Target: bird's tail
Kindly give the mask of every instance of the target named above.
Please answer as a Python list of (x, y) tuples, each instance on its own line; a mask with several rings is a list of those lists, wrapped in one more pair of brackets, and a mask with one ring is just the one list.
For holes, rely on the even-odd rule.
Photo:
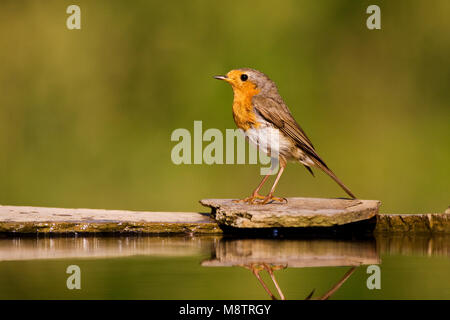
[(352, 199), (355, 199), (356, 197), (354, 195), (343, 183), (327, 166), (319, 162), (319, 163), (316, 162), (317, 165), (334, 180)]

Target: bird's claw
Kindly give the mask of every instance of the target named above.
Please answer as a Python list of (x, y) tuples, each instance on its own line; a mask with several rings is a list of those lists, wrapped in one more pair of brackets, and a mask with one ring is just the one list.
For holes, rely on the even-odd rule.
[[(237, 203), (242, 202), (250, 204), (257, 204), (262, 205), (274, 202), (284, 203), (288, 202), (286, 198), (282, 198), (271, 196), (273, 195), (262, 196), (258, 194), (253, 194), (252, 196), (242, 199), (237, 200), (233, 200), (233, 202)], [(258, 201), (258, 200), (262, 200), (263, 201)]]
[(264, 200), (265, 198), (264, 196), (257, 194), (253, 194), (252, 196), (242, 199), (234, 200), (232, 201), (236, 203), (243, 202), (250, 204), (255, 204), (259, 198), (259, 200)]
[(270, 203), (274, 201), (281, 203), (286, 203), (288, 202), (286, 198), (273, 197), (272, 195), (267, 195), (269, 196), (264, 197), (263, 201), (259, 204), (266, 204)]

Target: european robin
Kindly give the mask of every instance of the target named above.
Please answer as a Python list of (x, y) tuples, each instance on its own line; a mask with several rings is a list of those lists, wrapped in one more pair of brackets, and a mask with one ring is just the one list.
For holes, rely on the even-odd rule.
[(277, 87), (271, 79), (261, 72), (250, 68), (244, 68), (229, 71), (225, 76), (215, 76), (214, 78), (228, 82), (232, 87), (234, 95), (232, 108), (234, 121), (239, 128), (243, 130), (247, 139), (261, 150), (269, 155), (277, 154), (280, 168), (272, 188), (267, 196), (262, 196), (258, 193), (271, 174), (266, 175), (250, 197), (240, 200), (251, 204), (256, 203), (265, 204), (274, 201), (284, 202), (285, 198), (277, 198), (273, 196), (274, 191), (285, 168), (288, 161), (300, 162), (313, 175), (312, 167), (319, 168), (331, 177), (351, 198), (355, 198), (354, 194), (343, 184), (325, 163), (317, 153), (309, 138), (295, 120), (287, 106), (279, 94)]

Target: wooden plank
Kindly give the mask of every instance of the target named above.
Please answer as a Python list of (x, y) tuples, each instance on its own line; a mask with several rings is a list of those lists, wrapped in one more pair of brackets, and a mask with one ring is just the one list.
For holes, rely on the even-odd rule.
[[(244, 205), (249, 209), (233, 211), (234, 218), (229, 218), (226, 214), (219, 215), (214, 203), (215, 199), (211, 200), (202, 200), (203, 204), (213, 208), (213, 213), (218, 219), (218, 223), (209, 214), (193, 212), (158, 212), (117, 210), (52, 208), (21, 206), (0, 206), (0, 233), (7, 234), (46, 234), (89, 233), (96, 234), (100, 233), (163, 234), (222, 234), (219, 224), (230, 219), (231, 224), (235, 223), (252, 228), (259, 228), (268, 221), (271, 226), (277, 228), (284, 225), (304, 226), (308, 223), (322, 226), (336, 223), (349, 222), (375, 215), (374, 211), (369, 211), (359, 215), (357, 210), (362, 200), (350, 200), (330, 199), (338, 202), (328, 202), (330, 207), (317, 210), (313, 201), (303, 208), (305, 215), (298, 217), (292, 217), (292, 211), (286, 211), (278, 205)], [(450, 234), (450, 213), (437, 213), (433, 214), (377, 214), (376, 233), (382, 233), (429, 234), (433, 233)], [(344, 212), (338, 221), (335, 217), (337, 212)], [(347, 201), (351, 202), (344, 206)], [(271, 218), (264, 222), (267, 217)]]
[(5, 233), (94, 233), (208, 233), (222, 233), (216, 223), (208, 214), (192, 212), (158, 212), (91, 209), (75, 209), (17, 206), (0, 206), (0, 232)]

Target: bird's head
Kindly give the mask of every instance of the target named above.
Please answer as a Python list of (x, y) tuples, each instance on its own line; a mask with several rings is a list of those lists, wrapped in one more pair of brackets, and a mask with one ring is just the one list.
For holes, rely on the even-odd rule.
[(232, 87), (235, 94), (249, 94), (268, 93), (274, 89), (276, 93), (276, 87), (273, 81), (272, 81), (263, 73), (254, 69), (246, 68), (230, 70), (226, 75), (222, 76), (214, 76), (215, 79), (222, 80), (228, 82)]

